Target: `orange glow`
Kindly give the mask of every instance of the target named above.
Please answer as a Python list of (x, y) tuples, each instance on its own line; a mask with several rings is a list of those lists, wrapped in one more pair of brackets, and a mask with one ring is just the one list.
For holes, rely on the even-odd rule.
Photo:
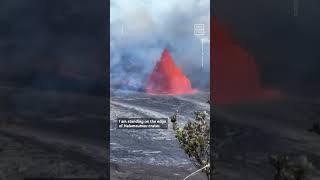
[(167, 48), (163, 52), (160, 60), (156, 65), (153, 71), (149, 77), (145, 91), (150, 94), (171, 95), (176, 95), (193, 93), (197, 91), (196, 90), (192, 88), (190, 80), (184, 74), (176, 65), (173, 60)]
[(233, 41), (231, 33), (223, 25), (219, 24), (215, 18), (212, 18), (211, 26), (213, 31), (211, 37), (211, 96), (215, 104), (228, 104), (261, 100), (269, 100), (281, 98), (281, 93), (276, 90), (263, 88), (260, 78), (260, 71), (255, 59), (243, 48), (238, 45)]

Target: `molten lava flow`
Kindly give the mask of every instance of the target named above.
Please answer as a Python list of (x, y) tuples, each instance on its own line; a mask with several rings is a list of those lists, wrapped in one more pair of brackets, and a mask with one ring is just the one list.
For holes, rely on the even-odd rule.
[(272, 91), (268, 90), (267, 91), (262, 88), (262, 84), (260, 80), (260, 73), (254, 58), (249, 55), (244, 49), (234, 43), (230, 33), (226, 29), (226, 28), (217, 23), (216, 19), (212, 17), (213, 21), (211, 24), (214, 27), (212, 28), (214, 34), (211, 35), (212, 40), (211, 47), (216, 49), (211, 49), (211, 80), (212, 84), (211, 93), (214, 103), (219, 104), (227, 104), (240, 102), (253, 101), (263, 99), (271, 99), (279, 97), (279, 93), (273, 90)]
[(156, 65), (148, 80), (146, 88), (146, 92), (150, 94), (174, 95), (185, 94), (189, 93), (193, 93), (197, 90), (192, 89), (190, 81), (176, 65), (173, 60), (168, 50), (166, 48), (163, 52), (160, 60)]

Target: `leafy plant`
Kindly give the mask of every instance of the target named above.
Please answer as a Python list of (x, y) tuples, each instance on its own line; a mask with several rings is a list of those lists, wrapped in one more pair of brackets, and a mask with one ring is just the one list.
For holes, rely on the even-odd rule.
[(208, 115), (206, 111), (195, 111), (195, 121), (190, 121), (183, 127), (178, 127), (177, 120), (178, 113), (177, 112), (170, 118), (172, 123), (173, 130), (175, 131), (175, 136), (179, 142), (181, 147), (192, 161), (197, 168), (202, 168), (208, 166), (202, 170), (207, 176), (210, 180), (210, 169), (208, 165), (210, 165), (210, 128), (207, 122)]
[(275, 155), (270, 157), (270, 162), (276, 170), (275, 177), (274, 175), (274, 180), (302, 180), (307, 179), (311, 169), (312, 169), (312, 164), (308, 160), (306, 156), (300, 156), (296, 158), (291, 158), (291, 160), (288, 156), (284, 155)]

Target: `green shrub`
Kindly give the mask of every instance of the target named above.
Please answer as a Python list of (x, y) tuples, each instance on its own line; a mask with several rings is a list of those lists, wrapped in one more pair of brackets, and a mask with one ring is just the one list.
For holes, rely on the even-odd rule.
[(312, 168), (312, 165), (305, 156), (301, 156), (294, 158), (289, 158), (288, 156), (282, 155), (275, 155), (270, 157), (270, 162), (272, 166), (276, 169), (276, 174), (275, 172), (274, 180), (302, 180), (307, 179), (310, 172)]
[[(208, 115), (206, 111), (195, 111), (195, 121), (190, 121), (183, 127), (178, 127), (177, 122), (177, 118), (178, 114), (177, 112), (170, 118), (172, 123), (173, 130), (175, 131), (175, 136), (179, 142), (181, 147), (185, 152), (194, 164), (199, 169), (207, 165), (209, 165), (210, 161), (210, 128), (207, 122)], [(210, 180), (210, 168), (208, 167), (202, 170), (207, 176)]]

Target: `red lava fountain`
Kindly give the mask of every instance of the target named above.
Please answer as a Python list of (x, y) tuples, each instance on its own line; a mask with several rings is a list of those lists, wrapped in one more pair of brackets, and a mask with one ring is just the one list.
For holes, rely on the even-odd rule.
[(187, 94), (196, 92), (196, 90), (192, 89), (191, 83), (189, 79), (184, 74), (176, 65), (173, 60), (168, 49), (165, 49), (162, 54), (160, 60), (156, 65), (148, 80), (147, 85), (145, 89), (148, 94), (172, 95), (176, 95)]
[(228, 104), (260, 100), (273, 99), (280, 96), (279, 92), (272, 90), (265, 90), (262, 86), (260, 79), (260, 73), (254, 58), (248, 54), (246, 50), (235, 44), (230, 34), (225, 27), (218, 23), (214, 17), (211, 23), (213, 32), (211, 36), (211, 56), (211, 81), (212, 85), (211, 92), (214, 104)]

